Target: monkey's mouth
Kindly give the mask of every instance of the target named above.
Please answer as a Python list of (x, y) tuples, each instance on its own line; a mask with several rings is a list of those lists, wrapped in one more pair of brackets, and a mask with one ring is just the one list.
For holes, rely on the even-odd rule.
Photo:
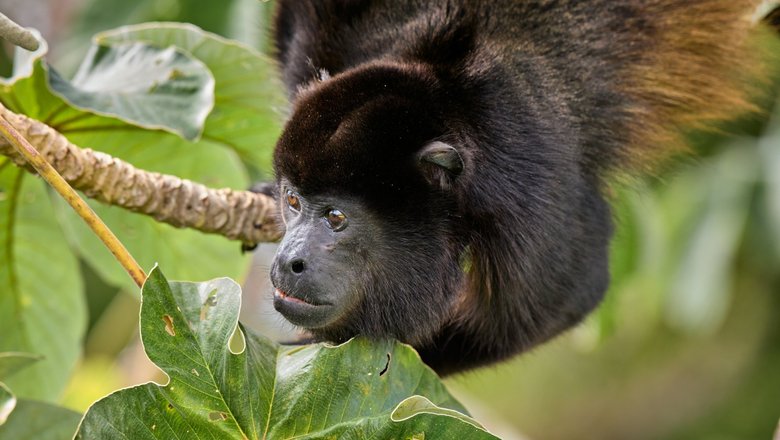
[(287, 301), (295, 303), (299, 303), (308, 304), (308, 303), (298, 298), (297, 298), (290, 296), (283, 291), (279, 289), (275, 289), (274, 294), (274, 300), (278, 299), (280, 300)]
[(277, 288), (274, 292), (274, 300), (289, 302), (289, 303), (296, 304), (311, 306), (321, 306), (330, 305), (330, 304), (307, 301), (297, 297), (291, 295)]
[(319, 327), (328, 323), (333, 317), (332, 303), (314, 302), (310, 300), (304, 300), (294, 296), (277, 288), (274, 292), (274, 308), (293, 324), (309, 328)]

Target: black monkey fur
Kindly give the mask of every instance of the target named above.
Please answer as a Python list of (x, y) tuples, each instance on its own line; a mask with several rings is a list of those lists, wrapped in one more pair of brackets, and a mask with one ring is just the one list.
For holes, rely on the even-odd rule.
[[(336, 321), (308, 326), (316, 338), (340, 341), (357, 334), (398, 338), (415, 346), (425, 362), (443, 375), (501, 361), (549, 339), (581, 321), (599, 303), (608, 285), (608, 245), (612, 230), (611, 214), (605, 198), (605, 178), (614, 170), (652, 160), (663, 145), (677, 145), (679, 126), (699, 127), (749, 108), (745, 84), (760, 68), (748, 46), (756, 26), (748, 19), (759, 2), (751, 0), (375, 0), (278, 0), (275, 23), (276, 54), (293, 110), (275, 151), (274, 164), (284, 205), (285, 187), (305, 201), (312, 197), (326, 198), (331, 205), (349, 199), (370, 225), (371, 248), (353, 244), (340, 264), (360, 266), (360, 273), (345, 271), (350, 299)], [(294, 274), (280, 275), (292, 254), (319, 245), (314, 238), (297, 238), (296, 244), (282, 244), (274, 272), (275, 284), (281, 294), (313, 299), (316, 292), (281, 292), (296, 285), (288, 279), (302, 274), (302, 263)], [(454, 149), (426, 156), (426, 148), (434, 143)]]

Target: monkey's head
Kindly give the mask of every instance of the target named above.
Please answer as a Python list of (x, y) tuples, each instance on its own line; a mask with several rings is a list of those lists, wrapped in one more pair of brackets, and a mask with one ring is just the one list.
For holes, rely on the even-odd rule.
[[(598, 303), (608, 283), (607, 244), (611, 231), (610, 212), (601, 194), (599, 179), (587, 169), (576, 126), (557, 103), (538, 98), (538, 88), (527, 87), (508, 95), (499, 83), (501, 75), (488, 77), (483, 83), (452, 79), (456, 73), (410, 64), (370, 63), (315, 84), (296, 96), (293, 112), (276, 147), (274, 159), (286, 232), (271, 270), (276, 307), (287, 319), (326, 340), (339, 341), (357, 334), (395, 338), (419, 347), (470, 353), (463, 361), (470, 365), (500, 359), (544, 341), (579, 322)], [(422, 351), (424, 360), (443, 372), (436, 353)], [(490, 342), (476, 348), (486, 352), (474, 354), (475, 338), (491, 337)]]
[(458, 229), (457, 197), (453, 187), (464, 170), (464, 159), (448, 138), (443, 103), (425, 72), (414, 67), (376, 64), (360, 68), (316, 84), (300, 93), (294, 104), (294, 111), (275, 149), (274, 164), (279, 186), (281, 211), (286, 231), (272, 266), (271, 275), (275, 290), (274, 305), (288, 320), (328, 340), (342, 340), (356, 334), (395, 337), (415, 344), (431, 338), (447, 319), (454, 300), (463, 283), (461, 257), (465, 246)]

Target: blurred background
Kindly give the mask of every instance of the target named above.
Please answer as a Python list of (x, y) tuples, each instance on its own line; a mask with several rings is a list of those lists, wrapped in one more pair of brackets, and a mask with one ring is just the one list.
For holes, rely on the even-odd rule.
[[(603, 305), (585, 324), (552, 342), (506, 364), (446, 380), (450, 388), (486, 427), (506, 439), (770, 439), (780, 417), (780, 103), (777, 99), (780, 81), (773, 81), (759, 100), (760, 112), (724, 127), (718, 134), (691, 134), (692, 154), (672, 159), (652, 177), (620, 179), (612, 186), (617, 230), (612, 249), (612, 286)], [(188, 0), (0, 0), (0, 11), (23, 25), (38, 28), (51, 47), (49, 62), (67, 76), (76, 70), (94, 33), (123, 25), (148, 21), (184, 21), (266, 51), (266, 24), (272, 2), (249, 0), (200, 1)], [(101, 279), (87, 264), (82, 264), (90, 315), (83, 359), (63, 399), (66, 405), (80, 411), (113, 389), (160, 378), (156, 368), (147, 361), (138, 340), (137, 317), (138, 297)], [(274, 246), (264, 244), (256, 253), (246, 274), (243, 322), (276, 339), (289, 338), (292, 331), (270, 307), (266, 274)], [(10, 71), (10, 50), (6, 46), (0, 53), (0, 73), (6, 77)], [(267, 178), (269, 169), (249, 169), (255, 179)], [(769, 52), (780, 53), (780, 44), (769, 46)]]

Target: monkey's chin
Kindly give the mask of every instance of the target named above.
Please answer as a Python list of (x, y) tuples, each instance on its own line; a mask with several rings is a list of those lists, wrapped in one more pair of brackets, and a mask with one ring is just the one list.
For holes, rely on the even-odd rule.
[(328, 303), (313, 304), (292, 296), (276, 288), (274, 295), (274, 308), (284, 316), (289, 321), (295, 325), (310, 328), (325, 327), (338, 319), (337, 308)]

